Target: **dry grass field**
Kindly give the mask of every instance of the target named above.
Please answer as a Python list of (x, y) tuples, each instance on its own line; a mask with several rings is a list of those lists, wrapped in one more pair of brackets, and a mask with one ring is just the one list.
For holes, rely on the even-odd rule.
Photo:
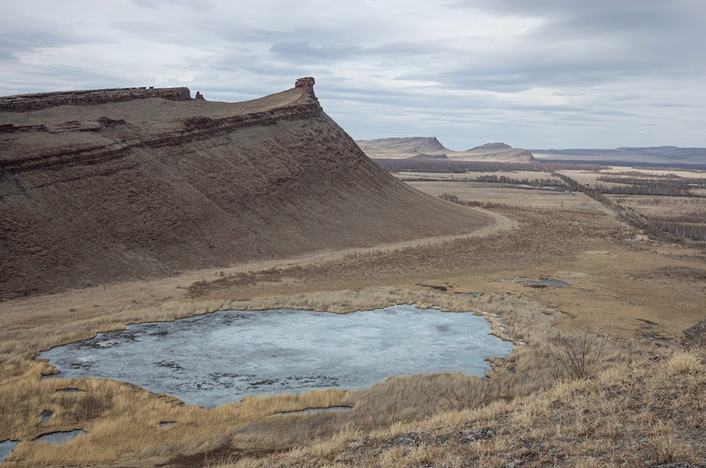
[[(252, 263), (230, 268), (200, 270), (156, 281), (132, 281), (0, 302), (0, 440), (21, 440), (7, 466), (271, 466), (508, 466), (618, 466), (634, 466), (673, 461), (706, 462), (703, 433), (697, 431), (704, 409), (691, 403), (704, 400), (703, 356), (691, 353), (665, 358), (677, 349), (684, 329), (703, 319), (706, 296), (706, 252), (701, 245), (652, 242), (586, 194), (569, 194), (463, 182), (412, 182), (412, 186), (436, 196), (444, 192), (485, 204), (496, 224), (472, 235), (451, 236)], [(40, 378), (53, 369), (33, 359), (41, 350), (137, 322), (166, 321), (217, 310), (289, 307), (346, 313), (396, 302), (483, 314), (494, 324), (495, 334), (519, 344), (507, 358), (496, 360), (489, 379), (452, 374), (398, 377), (357, 392), (343, 390), (254, 398), (212, 409), (184, 405), (175, 398), (111, 380)], [(575, 379), (562, 357), (581, 346), (588, 339), (586, 375), (593, 380)], [(31, 441), (40, 434), (81, 428), (86, 434), (60, 447)], [(339, 405), (353, 406), (347, 413), (272, 416), (278, 412)], [(570, 288), (533, 287), (518, 280), (537, 280), (544, 274), (568, 282)], [(38, 417), (47, 408), (55, 413), (47, 424)], [(483, 297), (459, 296), (468, 292), (483, 292)], [(63, 393), (63, 388), (78, 388), (83, 392)], [(173, 427), (161, 428), (159, 422), (176, 422)]]
[(601, 204), (581, 193), (566, 192), (559, 189), (553, 190), (547, 189), (519, 188), (500, 184), (477, 182), (431, 181), (421, 182), (409, 181), (409, 185), (419, 190), (434, 196), (438, 196), (445, 193), (455, 195), (464, 200), (485, 203), (496, 203), (519, 207), (530, 207), (565, 210), (608, 212)]
[(504, 176), (514, 179), (526, 179), (530, 180), (545, 179), (560, 181), (560, 179), (548, 172), (528, 171), (516, 171), (490, 172), (484, 172), (450, 173), (422, 172), (407, 172), (403, 171), (394, 173), (395, 176), (402, 179), (424, 179), (447, 180), (450, 178), (458, 180), (473, 180), (478, 177), (487, 176), (496, 176), (500, 177)]
[[(605, 174), (603, 171), (599, 172), (586, 171), (570, 170), (562, 170), (558, 172), (571, 178), (575, 180), (579, 183), (583, 185), (588, 185), (592, 186), (597, 183), (597, 179)], [(603, 185), (611, 187), (616, 186), (620, 186), (624, 184), (612, 182), (601, 182)]]
[(706, 356), (702, 350), (659, 357), (645, 363), (617, 366), (601, 373), (594, 379), (562, 382), (549, 390), (509, 402), (495, 402), (478, 409), (441, 412), (422, 422), (399, 424), (370, 433), (350, 429), (340, 432), (336, 437), (282, 454), (260, 459), (245, 459), (235, 463), (225, 461), (214, 466), (249, 468), (272, 466), (305, 467), (341, 466), (364, 467), (501, 467), (505, 466), (607, 468), (632, 466), (701, 467), (705, 457), (703, 388), (706, 384)]
[(656, 169), (652, 168), (648, 169), (642, 169), (639, 167), (611, 166), (610, 168), (600, 171), (603, 173), (611, 173), (616, 174), (628, 171), (630, 172), (634, 172), (646, 175), (671, 175), (688, 178), (706, 178), (706, 171), (702, 170), (695, 170), (691, 171), (683, 170), (661, 169)]
[(705, 207), (706, 181), (702, 176), (702, 172), (669, 171), (665, 170), (655, 173), (625, 170), (611, 173), (567, 171), (557, 173), (572, 190), (583, 192), (598, 201), (633, 225), (640, 229), (653, 239), (681, 242), (695, 241), (702, 242), (706, 241), (706, 211)]
[(701, 215), (706, 223), (706, 198), (673, 197), (665, 196), (625, 195), (608, 195), (608, 198), (623, 206), (628, 207), (644, 215), (667, 218), (685, 216)]

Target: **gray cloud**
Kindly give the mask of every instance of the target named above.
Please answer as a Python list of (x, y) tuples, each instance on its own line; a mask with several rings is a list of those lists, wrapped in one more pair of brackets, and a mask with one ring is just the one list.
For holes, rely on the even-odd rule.
[(363, 0), (333, 1), (314, 0), (294, 6), (286, 0), (264, 0), (248, 3), (219, 0), (118, 0), (96, 7), (84, 0), (62, 4), (49, 0), (34, 0), (9, 6), (0, 19), (0, 94), (129, 85), (186, 86), (205, 92), (208, 99), (247, 100), (290, 87), (298, 76), (312, 75), (317, 78), (317, 92), (325, 109), (356, 138), (427, 134), (438, 136), (449, 146), (460, 149), (493, 140), (529, 147), (661, 145), (706, 146), (703, 113), (706, 97), (701, 85), (706, 69), (706, 49), (697, 46), (706, 42), (706, 4), (702, 0), (644, 1), (610, 0), (484, 0), (408, 2), (397, 0), (370, 2)]
[(133, 4), (140, 7), (156, 10), (161, 8), (178, 6), (179, 7), (184, 7), (196, 12), (207, 12), (212, 11), (214, 7), (213, 3), (205, 0), (132, 0)]

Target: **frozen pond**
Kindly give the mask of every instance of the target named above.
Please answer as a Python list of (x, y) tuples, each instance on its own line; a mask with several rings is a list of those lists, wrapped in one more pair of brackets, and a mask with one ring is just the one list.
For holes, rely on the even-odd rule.
[(0, 464), (8, 457), (9, 457), (12, 452), (19, 442), (17, 441), (7, 440), (0, 443)]
[(109, 378), (140, 385), (153, 392), (163, 392), (177, 397), (189, 404), (198, 404), (210, 407), (239, 400), (250, 394), (289, 392), (296, 393), (308, 390), (334, 388), (359, 389), (385, 380), (388, 376), (395, 375), (459, 371), (482, 376), (491, 368), (484, 358), (506, 356), (514, 345), (489, 334), (492, 326), (484, 318), (470, 313), (453, 313), (419, 309), (408, 305), (397, 305), (388, 308), (341, 315), (321, 312), (288, 310), (246, 311), (224, 311), (170, 322), (130, 325), (125, 330), (99, 334), (96, 338), (55, 348), (39, 355), (61, 370), (59, 377), (86, 377)]

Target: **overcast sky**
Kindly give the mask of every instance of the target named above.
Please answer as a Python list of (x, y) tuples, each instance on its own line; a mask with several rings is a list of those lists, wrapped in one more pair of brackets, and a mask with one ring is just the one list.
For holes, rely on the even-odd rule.
[(317, 94), (326, 112), (356, 139), (402, 136), (437, 136), (446, 146), (460, 151), (492, 140), (526, 148), (571, 148), (635, 146), (706, 146), (706, 0), (308, 0), (110, 0), (27, 0), (3, 3), (0, 18), (0, 95), (61, 90), (135, 86), (186, 86), (212, 100), (243, 101), (290, 88), (298, 77), (315, 76)]

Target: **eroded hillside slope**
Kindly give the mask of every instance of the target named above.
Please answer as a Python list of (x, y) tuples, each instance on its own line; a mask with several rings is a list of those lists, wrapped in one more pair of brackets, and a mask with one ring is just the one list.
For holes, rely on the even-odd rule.
[(220, 103), (190, 98), (182, 89), (162, 90), (129, 89), (83, 92), (78, 100), (72, 92), (0, 99), (0, 299), (126, 279), (155, 278), (190, 269), (224, 266), (245, 261), (282, 257), (319, 250), (370, 245), (430, 236), (471, 232), (492, 222), (486, 215), (431, 198), (405, 186), (372, 163), (349, 136), (324, 113), (313, 92), (313, 79), (302, 79), (289, 91), (242, 103)]

